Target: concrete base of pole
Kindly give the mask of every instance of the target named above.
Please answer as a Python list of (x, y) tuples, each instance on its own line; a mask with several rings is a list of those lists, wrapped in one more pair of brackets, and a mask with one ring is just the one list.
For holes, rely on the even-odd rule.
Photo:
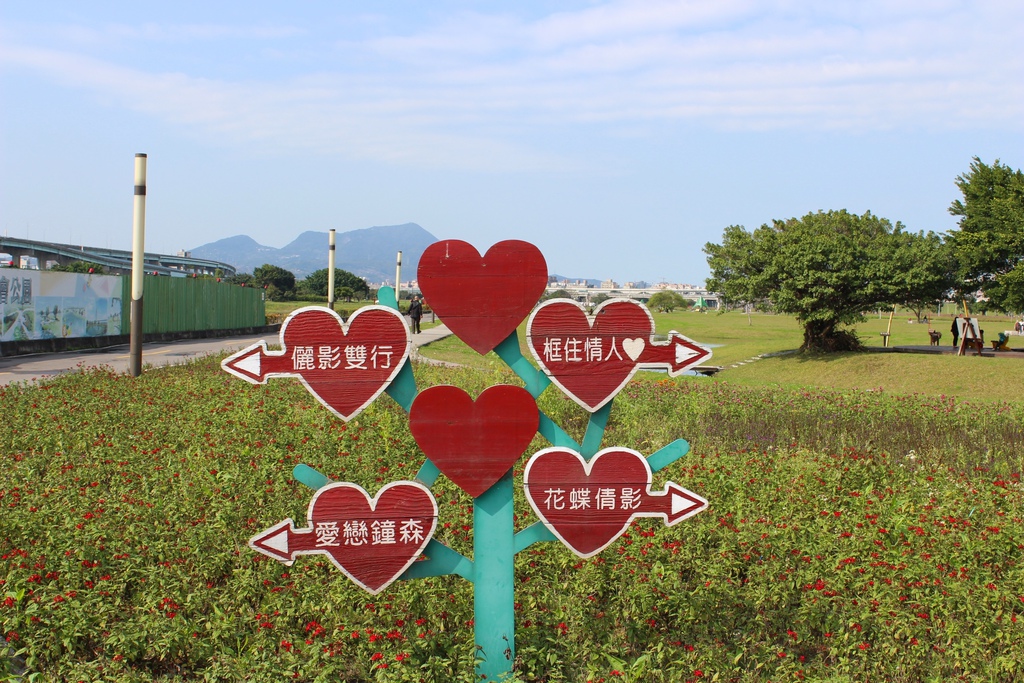
[(130, 333), (129, 372), (132, 377), (138, 377), (142, 372), (143, 315), (143, 300), (140, 298), (131, 300), (130, 315)]

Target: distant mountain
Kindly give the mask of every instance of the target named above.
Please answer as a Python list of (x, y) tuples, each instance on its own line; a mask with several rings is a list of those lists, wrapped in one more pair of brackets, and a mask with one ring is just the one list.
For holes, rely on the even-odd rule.
[[(345, 232), (336, 233), (336, 267), (366, 278), (372, 283), (394, 280), (395, 261), (398, 250), (403, 251), (402, 268), (402, 280), (415, 280), (419, 260), (426, 247), (437, 241), (436, 237), (415, 223), (393, 226), (380, 226)], [(287, 269), (301, 279), (316, 270), (327, 267), (329, 232), (305, 231), (286, 246), (279, 249), (261, 245), (247, 235), (237, 235), (191, 249), (193, 257), (221, 261), (235, 266), (239, 272), (252, 272), (254, 268), (268, 263)]]

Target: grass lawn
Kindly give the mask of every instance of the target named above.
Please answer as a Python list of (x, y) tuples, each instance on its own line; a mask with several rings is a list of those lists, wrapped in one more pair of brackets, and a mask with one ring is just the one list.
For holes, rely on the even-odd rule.
[[(1023, 401), (1024, 352), (1013, 352), (990, 358), (881, 353), (849, 353), (830, 355), (788, 354), (777, 356), (771, 355), (796, 350), (802, 342), (802, 328), (793, 316), (733, 311), (724, 314), (675, 311), (671, 313), (653, 313), (658, 333), (675, 330), (698, 342), (713, 346), (713, 358), (705, 364), (725, 367), (715, 379), (749, 386), (810, 387), (881, 391), (899, 394), (947, 395), (970, 400), (995, 401)], [(913, 313), (899, 310), (890, 323), (888, 313), (870, 314), (855, 329), (867, 349), (882, 348), (882, 331), (890, 334), (890, 346), (927, 345), (929, 325), (917, 322)], [(453, 335), (420, 350), (424, 357), (479, 369), (502, 367), (501, 361), (492, 353), (482, 357)], [(981, 324), (988, 340), (1013, 327), (1013, 319), (1003, 316), (980, 316)], [(292, 301), (288, 302), (267, 302), (267, 315), (282, 319), (301, 306), (325, 305), (321, 302)], [(948, 305), (942, 316), (933, 320), (932, 327), (943, 333), (942, 345), (951, 345), (950, 325), (954, 309)], [(374, 302), (336, 302), (336, 310), (350, 313)], [(525, 344), (525, 323), (518, 329), (524, 356), (533, 360)], [(428, 312), (422, 324), (425, 329), (437, 324)], [(1024, 348), (1024, 340), (1014, 336), (1010, 348)], [(770, 356), (752, 363), (746, 362), (759, 356)]]
[[(802, 341), (802, 328), (793, 316), (733, 311), (724, 314), (680, 312), (654, 314), (657, 331), (662, 334), (674, 329), (700, 343), (713, 346), (713, 358), (705, 364), (725, 367), (713, 380), (751, 386), (808, 387), (879, 391), (900, 394), (946, 395), (974, 401), (1002, 401), (1015, 402), (1024, 400), (1024, 352), (1011, 352), (990, 357), (861, 352), (826, 355), (793, 353), (774, 356), (769, 355), (798, 349)], [(890, 346), (928, 345), (927, 325), (907, 322), (911, 314), (897, 313), (890, 328), (887, 314), (870, 316), (855, 329), (867, 348), (881, 349), (881, 332), (890, 329)], [(430, 358), (481, 369), (500, 366), (502, 362), (492, 353), (482, 357), (453, 336), (420, 349), (421, 354)], [(988, 339), (1006, 329), (1012, 329), (1012, 318), (987, 316), (980, 319)], [(942, 342), (951, 345), (950, 315), (934, 321), (934, 328), (944, 332)], [(1024, 348), (1024, 341), (1014, 337), (1010, 348)], [(519, 330), (520, 339), (525, 341), (525, 323)], [(533, 359), (523, 343), (523, 354)], [(768, 356), (754, 362), (745, 362), (760, 356)]]
[[(825, 387), (838, 389), (877, 390), (898, 394), (946, 395), (973, 401), (997, 401), (1018, 402), (1024, 400), (1024, 390), (1021, 379), (1024, 375), (1024, 352), (1007, 352), (994, 357), (857, 352), (830, 355), (794, 354), (767, 358), (734, 368), (728, 368), (717, 376), (722, 380), (752, 386), (767, 385), (791, 388), (799, 386)], [(891, 329), (890, 346), (928, 345), (927, 325), (907, 322), (907, 315), (894, 317)], [(855, 329), (867, 348), (881, 349), (881, 333), (888, 328), (888, 315), (880, 319), (876, 315), (859, 324)], [(1012, 329), (1012, 320), (1004, 317), (988, 316), (981, 319), (981, 326), (986, 332), (987, 339), (1006, 329)], [(934, 320), (934, 328), (944, 332), (942, 341), (951, 345), (952, 339), (949, 330), (951, 316)], [(728, 329), (735, 328), (734, 313), (718, 316), (721, 325)], [(753, 320), (756, 329), (769, 326), (755, 316)], [(1021, 348), (1022, 342), (1015, 337), (1010, 347)], [(790, 348), (798, 347), (799, 340)]]
[[(308, 306), (319, 306), (326, 307), (326, 302), (322, 301), (266, 301), (265, 306), (266, 314), (269, 320), (282, 319), (292, 312), (300, 308)], [(338, 312), (345, 311), (349, 313), (362, 307), (375, 303), (370, 300), (359, 300), (350, 302), (336, 300), (334, 310)]]

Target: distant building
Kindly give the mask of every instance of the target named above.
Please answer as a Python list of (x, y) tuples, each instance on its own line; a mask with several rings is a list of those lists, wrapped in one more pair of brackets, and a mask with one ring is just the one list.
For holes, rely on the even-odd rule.
[[(612, 280), (603, 283), (599, 290), (582, 283), (577, 285), (567, 281), (549, 282), (545, 293), (550, 294), (560, 290), (566, 290), (576, 301), (589, 304), (593, 296), (599, 294), (610, 295), (617, 298), (631, 298), (644, 302), (648, 301), (653, 294), (659, 291), (673, 291), (692, 301), (697, 302), (702, 298), (708, 308), (715, 309), (719, 308), (719, 295), (704, 288), (693, 285), (661, 283), (643, 287), (619, 287)], [(647, 284), (645, 283), (625, 283), (628, 284)]]

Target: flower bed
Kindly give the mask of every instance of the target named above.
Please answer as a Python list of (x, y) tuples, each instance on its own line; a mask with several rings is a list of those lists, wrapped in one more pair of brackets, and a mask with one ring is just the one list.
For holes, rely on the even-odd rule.
[[(649, 453), (681, 436), (691, 441), (693, 452), (654, 477), (656, 489), (668, 478), (708, 498), (712, 508), (675, 528), (642, 521), (602, 554), (584, 562), (557, 543), (535, 545), (517, 557), (517, 676), (524, 680), (612, 681), (759, 680), (1018, 680), (1024, 660), (1024, 509), (1020, 477), (1024, 414), (1019, 404), (967, 405), (950, 398), (898, 397), (871, 393), (787, 392), (736, 388), (720, 382), (639, 380), (616, 400), (604, 442)], [(400, 582), (372, 599), (320, 558), (302, 558), (287, 568), (245, 548), (247, 538), (285, 517), (302, 520), (309, 495), (289, 474), (299, 461), (373, 491), (389, 481), (413, 477), (422, 461), (401, 408), (383, 397), (348, 425), (328, 414), (294, 381), (254, 387), (232, 380), (210, 359), (183, 367), (150, 372), (137, 379), (105, 372), (77, 373), (36, 389), (16, 385), (0, 391), (7, 417), (0, 438), (0, 635), (6, 639), (8, 666), (52, 680), (217, 680), (470, 681), (473, 672), (472, 593), (459, 577)], [(436, 538), (465, 554), (471, 554), (471, 499), (443, 478), (434, 489), (441, 515)], [(420, 386), (452, 382), (474, 393), (496, 380), (481, 373), (423, 366), (416, 369)], [(540, 408), (579, 439), (587, 417), (573, 402), (549, 391)], [(520, 528), (535, 521), (519, 490), (516, 506)], [(530, 453), (547, 445), (538, 436)]]

